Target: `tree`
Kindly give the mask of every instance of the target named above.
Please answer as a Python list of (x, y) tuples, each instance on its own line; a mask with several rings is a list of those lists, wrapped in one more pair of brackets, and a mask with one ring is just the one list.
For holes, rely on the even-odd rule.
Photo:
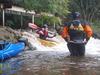
[(90, 21), (92, 21), (95, 17), (95, 15), (99, 12), (100, 6), (100, 0), (70, 0), (69, 7), (70, 11), (79, 11), (82, 15), (83, 19)]
[(56, 12), (61, 15), (63, 14), (67, 14), (68, 10), (68, 8), (67, 8), (69, 0), (23, 0), (23, 4), (22, 2), (23, 7), (27, 10), (36, 10), (34, 11), (38, 13), (41, 12), (46, 12), (50, 13), (55, 14)]
[(39, 25), (40, 26), (45, 25), (43, 24), (47, 24), (51, 26), (55, 26), (56, 24), (56, 26), (61, 24), (61, 19), (58, 17), (52, 16), (48, 16), (47, 14), (43, 14), (39, 17), (35, 17), (35, 24)]

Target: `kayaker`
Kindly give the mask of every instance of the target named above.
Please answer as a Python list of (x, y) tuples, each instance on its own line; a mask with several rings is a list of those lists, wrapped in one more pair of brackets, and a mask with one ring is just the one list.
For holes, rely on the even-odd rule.
[(93, 33), (91, 27), (89, 23), (85, 21), (81, 21), (80, 18), (81, 20), (81, 16), (79, 12), (75, 12), (71, 14), (71, 15), (73, 19), (71, 22), (66, 22), (64, 25), (63, 30), (61, 34), (64, 39), (66, 40), (68, 48), (70, 52), (71, 56), (84, 56), (85, 54), (85, 46), (87, 42), (88, 42)]
[(56, 36), (55, 34), (51, 36), (49, 35), (48, 30), (48, 26), (49, 25), (45, 24), (40, 28), (36, 30), (38, 31), (35, 31), (39, 34), (39, 38), (45, 40), (46, 40), (47, 36), (49, 38), (52, 38)]

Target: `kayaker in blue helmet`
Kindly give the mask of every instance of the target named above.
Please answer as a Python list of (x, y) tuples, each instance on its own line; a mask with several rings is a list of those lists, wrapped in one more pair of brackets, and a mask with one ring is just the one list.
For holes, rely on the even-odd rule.
[(71, 13), (71, 15), (73, 20), (70, 22), (66, 22), (64, 25), (63, 29), (62, 34), (61, 34), (64, 39), (66, 40), (68, 48), (70, 52), (71, 56), (84, 56), (85, 54), (85, 46), (88, 41), (92, 35), (93, 33), (91, 27), (89, 23), (85, 21), (81, 21), (80, 18), (81, 20), (81, 16), (79, 12), (75, 12)]

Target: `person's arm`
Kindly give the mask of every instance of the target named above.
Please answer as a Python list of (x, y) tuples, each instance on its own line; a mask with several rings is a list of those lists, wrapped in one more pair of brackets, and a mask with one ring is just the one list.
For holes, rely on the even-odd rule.
[(64, 25), (63, 30), (61, 34), (61, 35), (67, 42), (71, 39), (69, 39), (68, 28), (69, 27), (65, 26)]
[(85, 25), (84, 30), (86, 34), (86, 39), (87, 43), (88, 41), (92, 35), (93, 33), (92, 29), (91, 29), (90, 25)]
[(40, 35), (40, 34), (43, 35), (44, 35), (43, 31), (40, 29), (39, 29), (35, 32)]

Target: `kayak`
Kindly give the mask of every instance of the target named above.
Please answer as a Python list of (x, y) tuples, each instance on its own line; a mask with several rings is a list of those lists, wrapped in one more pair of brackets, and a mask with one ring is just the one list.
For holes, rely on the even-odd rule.
[(19, 54), (20, 52), (24, 50), (25, 46), (24, 42), (10, 43), (12, 42), (0, 42), (0, 60), (4, 60), (15, 56)]
[(38, 39), (38, 40), (41, 44), (42, 45), (46, 47), (53, 47), (57, 45), (57, 42), (49, 40)]

